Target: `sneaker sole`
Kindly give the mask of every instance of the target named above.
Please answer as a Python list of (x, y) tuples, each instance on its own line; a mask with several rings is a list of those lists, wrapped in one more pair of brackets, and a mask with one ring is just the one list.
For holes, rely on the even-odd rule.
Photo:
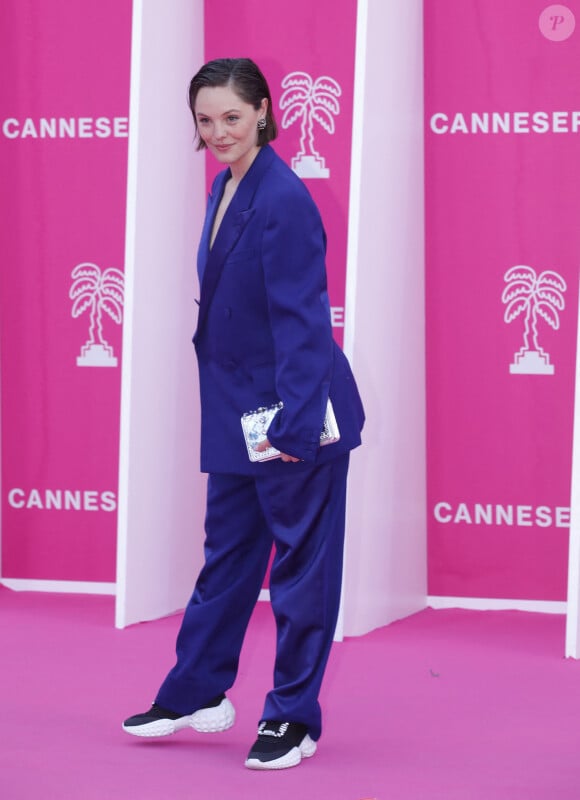
[(235, 721), (235, 710), (229, 699), (225, 698), (218, 707), (201, 709), (192, 714), (173, 720), (167, 718), (136, 726), (123, 726), (123, 730), (131, 735), (148, 738), (162, 737), (174, 734), (183, 729), (190, 727), (201, 733), (215, 733), (225, 731), (232, 727)]
[(283, 769), (297, 766), (303, 758), (310, 758), (315, 754), (317, 747), (316, 742), (311, 739), (307, 734), (298, 747), (292, 748), (289, 752), (277, 759), (266, 761), (262, 761), (258, 758), (248, 758), (245, 762), (245, 766), (250, 769), (263, 770), (272, 770)]
[(194, 730), (201, 733), (210, 733), (223, 732), (232, 727), (235, 721), (235, 710), (232, 704), (228, 698), (224, 698), (218, 707), (201, 709), (191, 715), (189, 723)]

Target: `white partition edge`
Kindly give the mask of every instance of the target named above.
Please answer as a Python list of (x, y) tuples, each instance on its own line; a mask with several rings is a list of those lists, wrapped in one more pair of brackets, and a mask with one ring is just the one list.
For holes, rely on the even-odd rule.
[(580, 658), (580, 486), (580, 300), (577, 334), (576, 369), (574, 411), (572, 467), (571, 488), (571, 509), (568, 566), (568, 588), (565, 651), (565, 657)]
[(58, 580), (32, 579), (21, 579), (7, 578), (5, 579), (0, 579), (0, 585), (15, 591), (29, 591), (101, 595), (110, 595), (114, 596), (116, 593), (116, 584), (112, 582), (97, 582)]
[(360, 231), (360, 200), (362, 180), (363, 128), (357, 121), (364, 119), (365, 105), (366, 55), (368, 28), (368, 0), (359, 0), (357, 7), (353, 111), (351, 146), (350, 192), (349, 197), (347, 259), (345, 299), (344, 352), (351, 363), (354, 357), (354, 342), (356, 326), (356, 303), (358, 258), (358, 246)]
[[(343, 348), (345, 354), (352, 364), (354, 356), (354, 340), (356, 321), (357, 257), (360, 223), (360, 201), (363, 145), (362, 128), (355, 120), (364, 119), (364, 105), (365, 95), (364, 91), (366, 70), (366, 48), (368, 17), (368, 0), (359, 0), (357, 8), (353, 104), (353, 119), (351, 141), (351, 161), (348, 218), (348, 232), (345, 301), (345, 318)], [(343, 577), (340, 608), (334, 638), (340, 641), (344, 636), (345, 575), (348, 555), (345, 540)]]
[(342, 615), (339, 634), (358, 635), (426, 607), (427, 592), (424, 283), (423, 33), (421, 0), (411, 0), (403, 5), (395, 0), (360, 0), (358, 10), (357, 53), (347, 280), (345, 311), (345, 351), (351, 361), (368, 415), (361, 448), (352, 453), (347, 502), (347, 527)]
[(140, 85), (141, 44), (143, 0), (133, 0), (132, 19), (129, 114), (130, 126), (128, 149), (124, 282), (124, 313), (122, 355), (122, 373), (120, 411), (119, 470), (117, 516), (117, 581), (115, 621), (117, 627), (124, 627), (126, 618), (126, 592), (127, 553), (129, 457), (131, 394), (132, 384), (130, 379), (132, 364), (133, 340), (133, 293), (135, 262), (135, 240), (137, 199), (136, 195), (138, 155), (138, 142)]
[(191, 335), (195, 322), (195, 250), (203, 218), (205, 199), (205, 159), (193, 149), (193, 126), (187, 104), (187, 82), (203, 61), (203, 0), (175, 0), (169, 5), (161, 0), (133, 0), (133, 16), (125, 280), (126, 289), (120, 433), (116, 627), (166, 615), (184, 607), (203, 559), (202, 549), (205, 478), (199, 474), (199, 433), (197, 377)]
[(548, 601), (517, 599), (456, 597), (450, 596), (427, 596), (427, 605), (434, 609), (458, 609), (484, 611), (514, 610), (527, 612), (562, 615), (566, 613), (567, 605), (565, 601)]

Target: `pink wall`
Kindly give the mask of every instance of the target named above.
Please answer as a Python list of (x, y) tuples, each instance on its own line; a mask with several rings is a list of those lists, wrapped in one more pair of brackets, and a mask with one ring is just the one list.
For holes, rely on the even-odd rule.
[(131, 130), (128, 158), (126, 246), (125, 250), (126, 310), (123, 335), (116, 602), (116, 623), (118, 627), (170, 614), (183, 607), (191, 593), (193, 581), (203, 562), (203, 553), (206, 476), (199, 473), (199, 395), (195, 357), (191, 339), (196, 317), (195, 243), (200, 235), (206, 200), (204, 158), (192, 148), (192, 121), (186, 103), (186, 89), (193, 73), (203, 59), (203, 0), (172, 0), (171, 4), (134, 0), (133, 9), (130, 106)]
[[(279, 138), (272, 144), (280, 156), (294, 167), (301, 147), (301, 132), (306, 131), (305, 154), (311, 156), (308, 140), (308, 116), (301, 116), (284, 129), (285, 110), (290, 115), (290, 105), (280, 108), (280, 100), (287, 100), (291, 90), (305, 107), (309, 88), (303, 85), (282, 86), (284, 79), (310, 81), (318, 120), (311, 115), (314, 150), (321, 159), (315, 164), (312, 158), (301, 159), (295, 170), (303, 177), (321, 211), (328, 236), (327, 264), (329, 279), (329, 292), (337, 341), (341, 342), (344, 324), (344, 309), (353, 89), (355, 36), (356, 30), (356, 0), (342, 0), (339, 14), (334, 0), (321, 0), (314, 4), (308, 0), (297, 0), (291, 3), (265, 3), (258, 0), (242, 0), (229, 6), (225, 15), (223, 5), (205, 0), (205, 44), (206, 58), (247, 56), (256, 61), (266, 76), (273, 96), (274, 110), (279, 127)], [(213, 178), (220, 167), (210, 158), (208, 162), (208, 181)], [(288, 79), (289, 74), (297, 72), (308, 74)], [(313, 166), (319, 177), (311, 177)]]
[[(580, 74), (577, 68), (580, 0), (571, 0), (555, 9), (543, 0), (506, 0), (499, 11), (483, 0), (425, 0), (425, 125), (426, 189), (429, 589), (430, 595), (565, 600), (566, 584), (580, 216)], [(0, 7), (0, 63), (3, 71), (1, 130), (3, 268), (0, 274), (2, 441), (2, 577), (111, 582), (115, 579), (118, 431), (128, 109), (131, 2), (104, 0), (95, 9), (69, 0), (9, 0)], [(281, 130), (275, 148), (290, 164), (300, 151), (301, 117), (284, 130), (283, 81), (291, 72), (329, 78), (318, 89), (334, 109), (314, 123), (314, 147), (328, 175), (304, 178), (322, 211), (329, 236), (328, 268), (337, 339), (342, 340), (350, 169), (356, 3), (311, 2), (271, 3), (243, 0), (226, 11), (216, 3), (205, 3), (206, 58), (246, 54), (260, 63), (271, 85)], [(91, 303), (104, 270), (110, 270), (100, 302), (102, 329), (90, 326)], [(110, 346), (90, 349), (100, 367), (76, 362), (90, 338)], [(378, 158), (387, 136), (379, 118), (369, 133)], [(85, 263), (84, 290), (71, 273)], [(366, 102), (379, 110), (383, 101), (378, 91)], [(366, 259), (358, 270), (377, 268), (378, 261)], [(395, 69), (384, 76), (385, 86), (397, 79)], [(74, 306), (73, 284), (85, 298)], [(388, 124), (404, 129), (390, 111)]]
[[(91, 581), (114, 581), (115, 568), (119, 394), (128, 109), (131, 2), (104, 0), (96, 5), (63, 0), (8, 1), (1, 4), (0, 61), (3, 80), (0, 154), (3, 189), (1, 196), (3, 252), (0, 303), (2, 322), (2, 577), (13, 578)], [(91, 341), (109, 346), (86, 348), (80, 362), (81, 348)]]
[(352, 453), (347, 500), (347, 534), (343, 598), (345, 635), (359, 635), (426, 607), (425, 341), (424, 314), (423, 46), (422, 37), (422, 0), (371, 0), (359, 7), (354, 119), (363, 123), (354, 126), (353, 165), (345, 343), (365, 405), (367, 420), (363, 433), (364, 445)]
[(573, 34), (573, 13), (580, 22), (580, 2), (547, 11), (544, 0), (505, 0), (500, 9), (485, 0), (427, 0), (425, 7), (425, 70), (428, 423), (429, 591), (431, 595), (550, 600), (565, 600), (566, 587), (578, 268), (580, 247), (580, 75), (578, 56), (579, 28)]
[[(340, 345), (343, 341), (351, 143), (357, 0), (343, 0), (338, 16), (335, 3), (330, 0), (320, 0), (316, 4), (303, 0), (287, 3), (264, 3), (259, 0), (240, 0), (224, 15), (222, 6), (205, 0), (205, 60), (222, 57), (250, 57), (257, 63), (268, 81), (279, 131), (272, 147), (305, 181), (321, 212), (328, 238), (327, 261), (328, 285), (335, 337)], [(207, 167), (208, 187), (221, 167), (208, 154)], [(306, 112), (299, 116), (292, 111), (298, 106), (290, 100), (295, 95)], [(310, 94), (312, 106), (307, 105)], [(314, 106), (314, 114), (307, 113)], [(310, 131), (313, 136), (309, 146)]]

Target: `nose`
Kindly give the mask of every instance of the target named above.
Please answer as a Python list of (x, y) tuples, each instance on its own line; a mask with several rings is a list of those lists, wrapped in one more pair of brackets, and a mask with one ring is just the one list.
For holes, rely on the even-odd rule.
[(214, 128), (213, 135), (214, 133), (214, 139), (219, 140), (223, 139), (226, 135), (225, 126), (219, 121), (215, 123)]

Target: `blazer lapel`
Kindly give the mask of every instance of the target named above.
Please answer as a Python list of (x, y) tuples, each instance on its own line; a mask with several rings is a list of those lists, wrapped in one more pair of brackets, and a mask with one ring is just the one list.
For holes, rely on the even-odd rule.
[(250, 206), (260, 182), (275, 156), (274, 151), (267, 145), (262, 147), (248, 171), (241, 181), (227, 209), (212, 246), (209, 250), (209, 243), (217, 209), (223, 193), (223, 189), (231, 173), (229, 169), (222, 173), (223, 178), (216, 188), (212, 200), (212, 205), (208, 207), (200, 244), (200, 258), (206, 257), (201, 282), (200, 305), (196, 337), (199, 333), (207, 316), (207, 312), (217, 286), (225, 260), (236, 244), (245, 227), (256, 210)]
[(199, 244), (197, 260), (197, 268), (200, 285), (202, 284), (210, 250), (211, 233), (219, 204), (222, 197), (225, 185), (231, 174), (229, 168), (218, 175), (208, 196), (205, 218)]

